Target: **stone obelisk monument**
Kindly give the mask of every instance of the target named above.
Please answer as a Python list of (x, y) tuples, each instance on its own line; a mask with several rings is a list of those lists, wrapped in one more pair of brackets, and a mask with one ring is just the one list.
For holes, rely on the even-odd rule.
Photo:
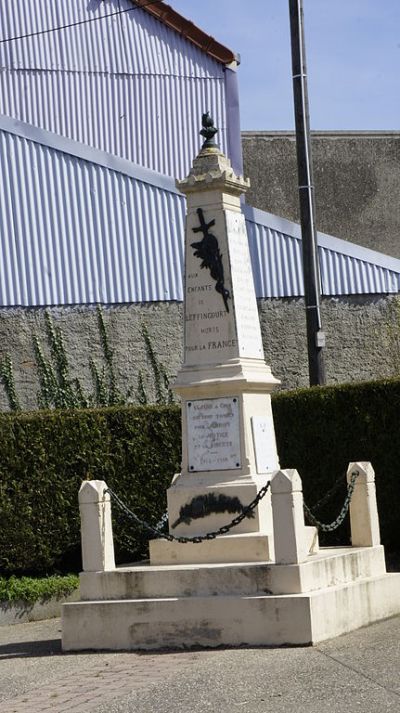
[[(380, 545), (373, 467), (367, 462), (350, 463), (347, 476), (354, 490), (350, 513), (353, 547), (318, 549), (317, 529), (305, 525), (301, 480), (296, 470), (279, 470), (271, 408), (270, 394), (276, 382), (264, 360), (244, 217), (239, 200), (248, 184), (233, 173), (229, 162), (212, 141), (216, 130), (207, 114), (202, 118), (205, 142), (188, 177), (177, 185), (188, 196), (185, 281), (185, 358), (174, 387), (182, 399), (182, 468), (168, 491), (169, 533), (190, 538), (212, 533), (241, 514), (244, 518), (234, 529), (195, 543), (158, 539), (150, 541), (150, 561), (115, 568), (112, 529), (110, 494), (104, 481), (83, 482), (79, 495), (82, 529), (83, 571), (80, 576), (80, 601), (63, 605), (62, 650), (98, 649), (123, 650), (226, 645), (309, 645), (399, 613), (400, 574), (386, 574), (383, 549)], [(272, 503), (269, 490), (251, 514), (246, 507), (271, 478)]]
[[(215, 128), (209, 114), (204, 114), (202, 134), (205, 140), (187, 178), (176, 184), (187, 197), (185, 252), (184, 315), (184, 362), (173, 387), (182, 399), (182, 472), (176, 475), (168, 492), (169, 527), (171, 534), (188, 537), (206, 534), (226, 524), (252, 501), (271, 473), (279, 468), (271, 406), (270, 393), (278, 382), (265, 362), (244, 216), (241, 209), (241, 197), (250, 183), (234, 173), (229, 162), (214, 141)], [(151, 542), (151, 561), (162, 563), (186, 561), (195, 555), (195, 561), (241, 561), (268, 560), (273, 553), (271, 503), (269, 493), (249, 517), (245, 518), (221, 543), (215, 541), (196, 546), (174, 545), (161, 540)]]

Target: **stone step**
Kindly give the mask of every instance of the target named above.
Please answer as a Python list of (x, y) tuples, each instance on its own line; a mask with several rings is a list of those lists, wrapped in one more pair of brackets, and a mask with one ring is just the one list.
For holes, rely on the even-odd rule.
[(206, 647), (245, 645), (256, 646), (310, 645), (371, 623), (400, 613), (400, 572), (326, 588), (304, 594), (279, 595), (175, 597), (151, 599), (131, 599), (107, 601), (90, 601), (67, 604), (63, 606), (62, 645), (64, 651), (91, 649), (119, 650), (156, 649), (175, 647), (182, 648), (198, 646)]
[(386, 572), (383, 547), (377, 546), (366, 548), (323, 548), (318, 554), (308, 557), (306, 562), (296, 565), (276, 565), (268, 563), (254, 563), (193, 565), (154, 566), (143, 563), (106, 572), (85, 572), (80, 575), (81, 600), (156, 599), (162, 597), (203, 597), (219, 595), (238, 595), (242, 596), (294, 594), (321, 589), (383, 575)]
[(156, 566), (184, 564), (229, 564), (259, 562), (267, 562), (273, 559), (273, 548), (271, 535), (252, 532), (249, 533), (233, 534), (216, 537), (210, 540), (205, 540), (200, 543), (182, 543), (175, 541), (171, 542), (162, 538), (150, 540), (149, 545), (150, 560), (151, 564)]

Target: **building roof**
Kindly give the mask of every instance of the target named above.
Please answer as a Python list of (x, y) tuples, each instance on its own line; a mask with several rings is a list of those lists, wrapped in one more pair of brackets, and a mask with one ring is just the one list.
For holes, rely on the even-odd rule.
[(154, 2), (147, 0), (131, 0), (136, 4), (165, 24), (176, 31), (209, 55), (221, 63), (226, 65), (239, 60), (237, 55), (231, 50), (217, 41), (194, 24), (161, 0)]

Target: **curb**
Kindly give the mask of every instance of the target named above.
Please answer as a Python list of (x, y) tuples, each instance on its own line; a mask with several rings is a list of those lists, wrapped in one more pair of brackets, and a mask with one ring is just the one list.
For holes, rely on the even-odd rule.
[(61, 616), (61, 608), (64, 603), (79, 601), (80, 596), (78, 588), (68, 596), (54, 597), (45, 600), (41, 600), (34, 602), (20, 601), (0, 601), (0, 626), (19, 624), (47, 619), (56, 618)]

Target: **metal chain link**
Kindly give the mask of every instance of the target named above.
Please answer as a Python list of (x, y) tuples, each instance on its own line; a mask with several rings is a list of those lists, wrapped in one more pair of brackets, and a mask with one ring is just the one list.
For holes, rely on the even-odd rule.
[(314, 512), (322, 507), (329, 501), (336, 492), (338, 492), (343, 485), (343, 475), (341, 475), (327, 493), (321, 497), (318, 501), (311, 506), (311, 508)]
[(351, 474), (351, 478), (347, 488), (347, 494), (342, 508), (336, 519), (331, 524), (324, 524), (317, 520), (305, 503), (303, 505), (305, 513), (312, 525), (316, 526), (320, 530), (326, 532), (331, 532), (338, 528), (342, 523), (348, 511), (350, 503), (354, 490), (356, 480), (359, 474), (359, 471), (355, 471)]
[[(165, 513), (159, 524), (155, 527), (140, 518), (122, 502), (120, 498), (109, 488), (104, 492), (109, 494), (112, 499), (118, 506), (122, 512), (137, 523), (154, 534), (169, 541), (176, 541), (182, 543), (200, 543), (204, 541), (214, 539), (219, 535), (227, 534), (232, 529), (242, 522), (257, 506), (260, 501), (266, 494), (272, 482), (268, 481), (264, 487), (259, 491), (253, 501), (236, 517), (228, 524), (221, 527), (217, 530), (213, 531), (202, 536), (186, 537), (177, 537), (163, 532), (159, 529), (159, 525), (166, 523), (167, 514)], [(350, 483), (348, 484), (347, 493), (342, 509), (336, 519), (331, 524), (326, 524), (319, 522), (305, 503), (303, 503), (305, 513), (311, 523), (321, 530), (326, 532), (333, 531), (341, 525), (348, 511), (351, 499), (355, 487), (355, 483), (360, 471), (354, 471), (351, 475)], [(337, 482), (330, 491), (314, 506), (318, 507), (328, 500), (331, 495), (337, 488)]]
[(266, 495), (271, 483), (269, 480), (259, 491), (253, 501), (243, 509), (241, 513), (228, 524), (221, 527), (217, 530), (210, 532), (203, 536), (187, 537), (178, 537), (165, 533), (141, 519), (123, 503), (117, 495), (109, 488), (103, 492), (110, 494), (111, 498), (128, 517), (148, 530), (159, 537), (166, 539), (171, 542), (176, 541), (182, 543), (200, 543), (204, 541), (214, 539), (219, 535), (227, 534), (233, 528), (242, 522), (257, 506), (260, 501)]

